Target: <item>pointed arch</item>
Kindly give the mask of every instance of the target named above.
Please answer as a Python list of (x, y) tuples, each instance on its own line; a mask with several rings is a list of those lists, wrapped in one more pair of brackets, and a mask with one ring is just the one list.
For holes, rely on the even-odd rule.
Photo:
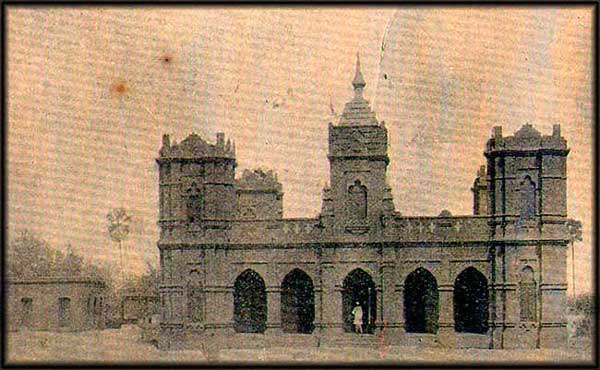
[(529, 266), (525, 266), (520, 272), (519, 291), (520, 315), (520, 320), (526, 322), (532, 322), (536, 321), (537, 299), (537, 284), (535, 278), (533, 269)]
[(404, 312), (405, 328), (407, 332), (420, 333), (429, 333), (433, 334), (437, 333), (438, 328), (439, 310), (439, 295), (437, 282), (432, 273), (421, 267), (419, 267), (408, 275), (404, 284)]
[(455, 328), (456, 332), (476, 333), (482, 334), (487, 332), (488, 328), (489, 300), (488, 284), (487, 280), (483, 274), (473, 267), (468, 267), (457, 276), (454, 286), (454, 312)]
[(247, 269), (237, 277), (234, 286), (234, 328), (236, 332), (249, 333), (262, 333), (266, 330), (267, 310), (266, 286), (261, 276), (253, 270)]
[(315, 315), (314, 298), (314, 287), (312, 279), (303, 270), (296, 268), (288, 273), (283, 279), (281, 288), (281, 312), (282, 328), (284, 332), (299, 333), (310, 334), (313, 330), (313, 323)]
[(362, 308), (363, 316), (363, 329), (365, 333), (373, 333), (375, 326), (376, 312), (376, 304), (377, 300), (375, 283), (370, 275), (362, 269), (358, 268), (350, 272), (344, 280), (343, 285), (342, 297), (343, 307), (342, 311), (343, 315), (344, 330), (348, 332), (354, 331), (353, 323), (352, 310), (357, 304)]

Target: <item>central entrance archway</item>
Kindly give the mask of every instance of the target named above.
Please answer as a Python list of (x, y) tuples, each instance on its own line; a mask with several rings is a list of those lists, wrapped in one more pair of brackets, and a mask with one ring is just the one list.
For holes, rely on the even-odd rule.
[(249, 333), (262, 333), (266, 330), (267, 310), (266, 290), (264, 281), (259, 274), (252, 270), (246, 270), (238, 276), (235, 283), (234, 292), (234, 328), (236, 332)]
[(349, 273), (345, 279), (343, 285), (343, 290), (342, 294), (343, 302), (343, 314), (344, 330), (347, 332), (354, 332), (352, 310), (357, 304), (361, 306), (363, 313), (363, 332), (372, 334), (375, 328), (376, 310), (376, 294), (375, 285), (370, 275), (362, 269), (358, 268)]
[(315, 314), (314, 303), (314, 289), (312, 279), (303, 271), (299, 269), (295, 269), (286, 275), (282, 282), (281, 301), (281, 312), (282, 328), (284, 332), (310, 334), (313, 330), (313, 323)]

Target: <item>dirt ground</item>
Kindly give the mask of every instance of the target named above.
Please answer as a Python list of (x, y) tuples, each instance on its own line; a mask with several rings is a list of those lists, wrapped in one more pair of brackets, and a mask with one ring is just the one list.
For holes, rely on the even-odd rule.
[[(450, 349), (390, 346), (382, 351), (378, 349), (354, 348), (324, 348), (314, 349), (272, 348), (260, 350), (221, 350), (218, 360), (226, 362), (265, 362), (290, 362), (294, 361), (311, 362), (352, 362), (411, 363), (483, 363), (487, 362), (500, 363), (518, 363), (545, 362), (549, 364), (562, 363), (580, 363), (593, 361), (591, 340), (580, 340), (571, 342), (569, 348), (548, 350), (512, 350)], [(40, 363), (108, 362), (115, 363), (206, 362), (206, 355), (201, 351), (161, 351), (151, 345), (140, 341), (140, 328), (132, 325), (117, 329), (71, 333), (33, 332), (12, 332), (7, 334), (7, 363), (35, 362)]]

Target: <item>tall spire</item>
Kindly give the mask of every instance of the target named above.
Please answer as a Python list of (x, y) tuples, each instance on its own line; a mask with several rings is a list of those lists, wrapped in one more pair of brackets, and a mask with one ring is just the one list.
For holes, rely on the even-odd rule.
[(355, 97), (362, 97), (362, 91), (366, 85), (360, 67), (360, 61), (359, 54), (357, 51), (356, 68), (355, 75), (352, 84), (354, 88), (355, 92)]
[(361, 71), (359, 54), (357, 53), (355, 76), (352, 82), (355, 94), (353, 99), (346, 104), (343, 112), (340, 118), (340, 125), (353, 126), (375, 126), (379, 125), (374, 113), (371, 109), (368, 101), (363, 96), (363, 90), (366, 85), (364, 78)]

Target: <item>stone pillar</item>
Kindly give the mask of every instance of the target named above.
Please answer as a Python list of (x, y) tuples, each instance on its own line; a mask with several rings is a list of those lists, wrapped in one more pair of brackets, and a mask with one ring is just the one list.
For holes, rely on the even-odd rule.
[(382, 290), (380, 304), (381, 302), (380, 318), (384, 325), (394, 324), (397, 320), (394, 311), (398, 310), (401, 303), (396, 301), (394, 271), (394, 267), (393, 263), (384, 263), (382, 266)]
[(446, 347), (456, 347), (456, 338), (454, 324), (453, 289), (453, 284), (440, 284), (438, 288), (439, 292), (439, 317), (438, 324), (439, 322), (438, 336), (441, 344)]
[(314, 289), (314, 301), (315, 315), (313, 323), (315, 330), (314, 328), (313, 334), (317, 334), (319, 331), (321, 327), (321, 321), (322, 299), (322, 288), (319, 286), (315, 286)]
[(322, 336), (327, 337), (334, 337), (343, 333), (342, 312), (342, 295), (341, 288), (336, 288), (335, 285), (336, 280), (335, 267), (329, 263), (324, 263), (322, 266), (322, 293), (323, 301), (321, 306), (322, 312), (322, 320), (321, 324), (322, 328)]
[(266, 288), (267, 298), (267, 333), (281, 333), (281, 288), (278, 286), (270, 286)]

